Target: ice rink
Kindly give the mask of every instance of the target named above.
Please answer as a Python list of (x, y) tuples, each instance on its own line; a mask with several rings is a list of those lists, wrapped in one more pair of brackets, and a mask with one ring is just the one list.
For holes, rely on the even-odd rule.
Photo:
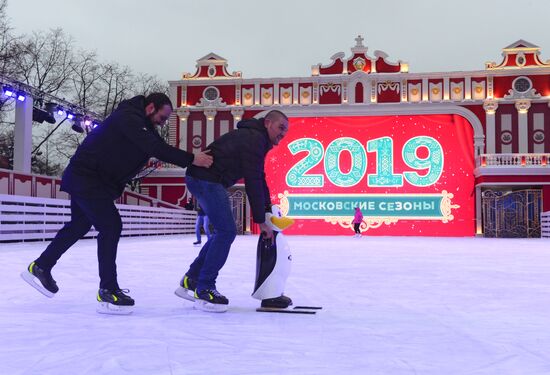
[(52, 272), (61, 289), (52, 300), (44, 297), (23, 281), (18, 274), (46, 247), (44, 242), (0, 244), (0, 374), (152, 374), (159, 375), (192, 374), (332, 374), (535, 375), (550, 374), (550, 240), (392, 237), (288, 237), (293, 253), (293, 266), (286, 292), (296, 304), (322, 305), (324, 309), (316, 315), (269, 314), (254, 312), (259, 302), (251, 298), (255, 272), (256, 236), (239, 236), (218, 279), (218, 289), (230, 299), (228, 313), (216, 314), (194, 310), (191, 303), (178, 298), (172, 293), (199, 249), (192, 246), (193, 236), (123, 238), (120, 243), (118, 257), (119, 284), (137, 301), (134, 313), (128, 316), (97, 315), (95, 298), (98, 282), (95, 240), (80, 240), (61, 260)]

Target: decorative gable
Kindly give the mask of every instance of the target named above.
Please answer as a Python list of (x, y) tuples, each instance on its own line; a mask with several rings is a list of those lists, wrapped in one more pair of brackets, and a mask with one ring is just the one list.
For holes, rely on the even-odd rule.
[(345, 59), (345, 53), (341, 52), (337, 53), (331, 57), (332, 62), (327, 65), (318, 64), (312, 66), (312, 76), (327, 75), (331, 75), (352, 74), (356, 72), (363, 72), (367, 74), (374, 73), (397, 73), (408, 72), (408, 64), (399, 60), (397, 63), (387, 61), (388, 55), (381, 51), (374, 51), (374, 58), (367, 55), (368, 48), (363, 45), (363, 39), (360, 35), (355, 39), (356, 45), (351, 50), (351, 56)]
[(196, 68), (198, 68), (194, 74), (186, 73), (183, 74), (183, 79), (205, 79), (212, 78), (210, 79), (237, 78), (241, 78), (241, 72), (234, 72), (230, 74), (227, 69), (227, 60), (224, 58), (214, 53), (210, 53), (205, 56), (197, 60)]
[(550, 60), (543, 62), (539, 59), (540, 47), (521, 39), (502, 49), (503, 60), (500, 64), (496, 64), (496, 62), (486, 62), (486, 70), (501, 69), (513, 69), (535, 67), (550, 66)]

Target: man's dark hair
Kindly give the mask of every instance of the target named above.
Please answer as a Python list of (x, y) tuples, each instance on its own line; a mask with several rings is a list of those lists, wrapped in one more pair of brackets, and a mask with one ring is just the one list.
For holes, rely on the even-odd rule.
[(265, 119), (268, 119), (273, 121), (280, 118), (285, 118), (283, 119), (288, 120), (288, 117), (282, 112), (278, 110), (272, 110), (266, 114)]
[(169, 105), (172, 110), (173, 108), (172, 103), (167, 95), (163, 93), (150, 93), (145, 99), (145, 106), (150, 105), (148, 104), (153, 103), (154, 105), (155, 110), (160, 110), (163, 106), (168, 105)]

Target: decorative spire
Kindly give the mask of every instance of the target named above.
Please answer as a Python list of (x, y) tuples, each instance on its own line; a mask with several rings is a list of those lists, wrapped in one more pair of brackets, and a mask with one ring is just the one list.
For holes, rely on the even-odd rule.
[(357, 38), (355, 38), (356, 43), (355, 47), (364, 47), (363, 42), (364, 38), (360, 35), (359, 34)]

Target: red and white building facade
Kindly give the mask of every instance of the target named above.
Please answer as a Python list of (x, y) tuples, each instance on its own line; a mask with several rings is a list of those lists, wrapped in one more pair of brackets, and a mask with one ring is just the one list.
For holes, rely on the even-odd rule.
[[(272, 109), (278, 109), (290, 117), (289, 141), (276, 147), (277, 152), (265, 162), (273, 201), (284, 206), (288, 214), (298, 218), (298, 223), (323, 222), (316, 230), (309, 224), (296, 225), (296, 233), (343, 233), (336, 230), (327, 232), (326, 226), (348, 230), (349, 224), (341, 214), (330, 215), (321, 210), (318, 217), (297, 209), (307, 208), (311, 198), (328, 193), (340, 209), (350, 205), (337, 197), (351, 196), (375, 202), (364, 206), (372, 215), (367, 214), (363, 228), (374, 234), (478, 235), (483, 233), (482, 193), (486, 189), (518, 189), (524, 187), (537, 187), (543, 194), (542, 211), (550, 210), (550, 62), (541, 59), (539, 46), (520, 40), (502, 49), (502, 61), (486, 63), (483, 70), (411, 73), (407, 62), (390, 60), (384, 52), (374, 51), (371, 56), (360, 35), (350, 53), (335, 53), (329, 63), (312, 65), (310, 76), (282, 78), (243, 78), (241, 72), (229, 72), (227, 60), (211, 52), (197, 61), (196, 71), (170, 83), (170, 94), (175, 110), (170, 120), (169, 143), (187, 151), (198, 152), (220, 136), (233, 129), (239, 121)], [(187, 198), (183, 170), (168, 166), (142, 180), (141, 193), (182, 206)], [(402, 206), (415, 197), (426, 197), (442, 193), (438, 214), (419, 212), (419, 216), (376, 211), (394, 204)], [(431, 223), (432, 219), (442, 226), (435, 232), (423, 231), (421, 223)], [(459, 229), (446, 231), (452, 221), (462, 221)], [(379, 201), (383, 195), (392, 196), (395, 201)], [(251, 229), (250, 216), (246, 214), (245, 228)], [(470, 191), (462, 197), (460, 188), (466, 186)], [(321, 159), (314, 159), (315, 150), (320, 150)], [(291, 179), (297, 176), (302, 185)], [(294, 212), (288, 205), (297, 204)], [(244, 191), (241, 184), (235, 188)]]

